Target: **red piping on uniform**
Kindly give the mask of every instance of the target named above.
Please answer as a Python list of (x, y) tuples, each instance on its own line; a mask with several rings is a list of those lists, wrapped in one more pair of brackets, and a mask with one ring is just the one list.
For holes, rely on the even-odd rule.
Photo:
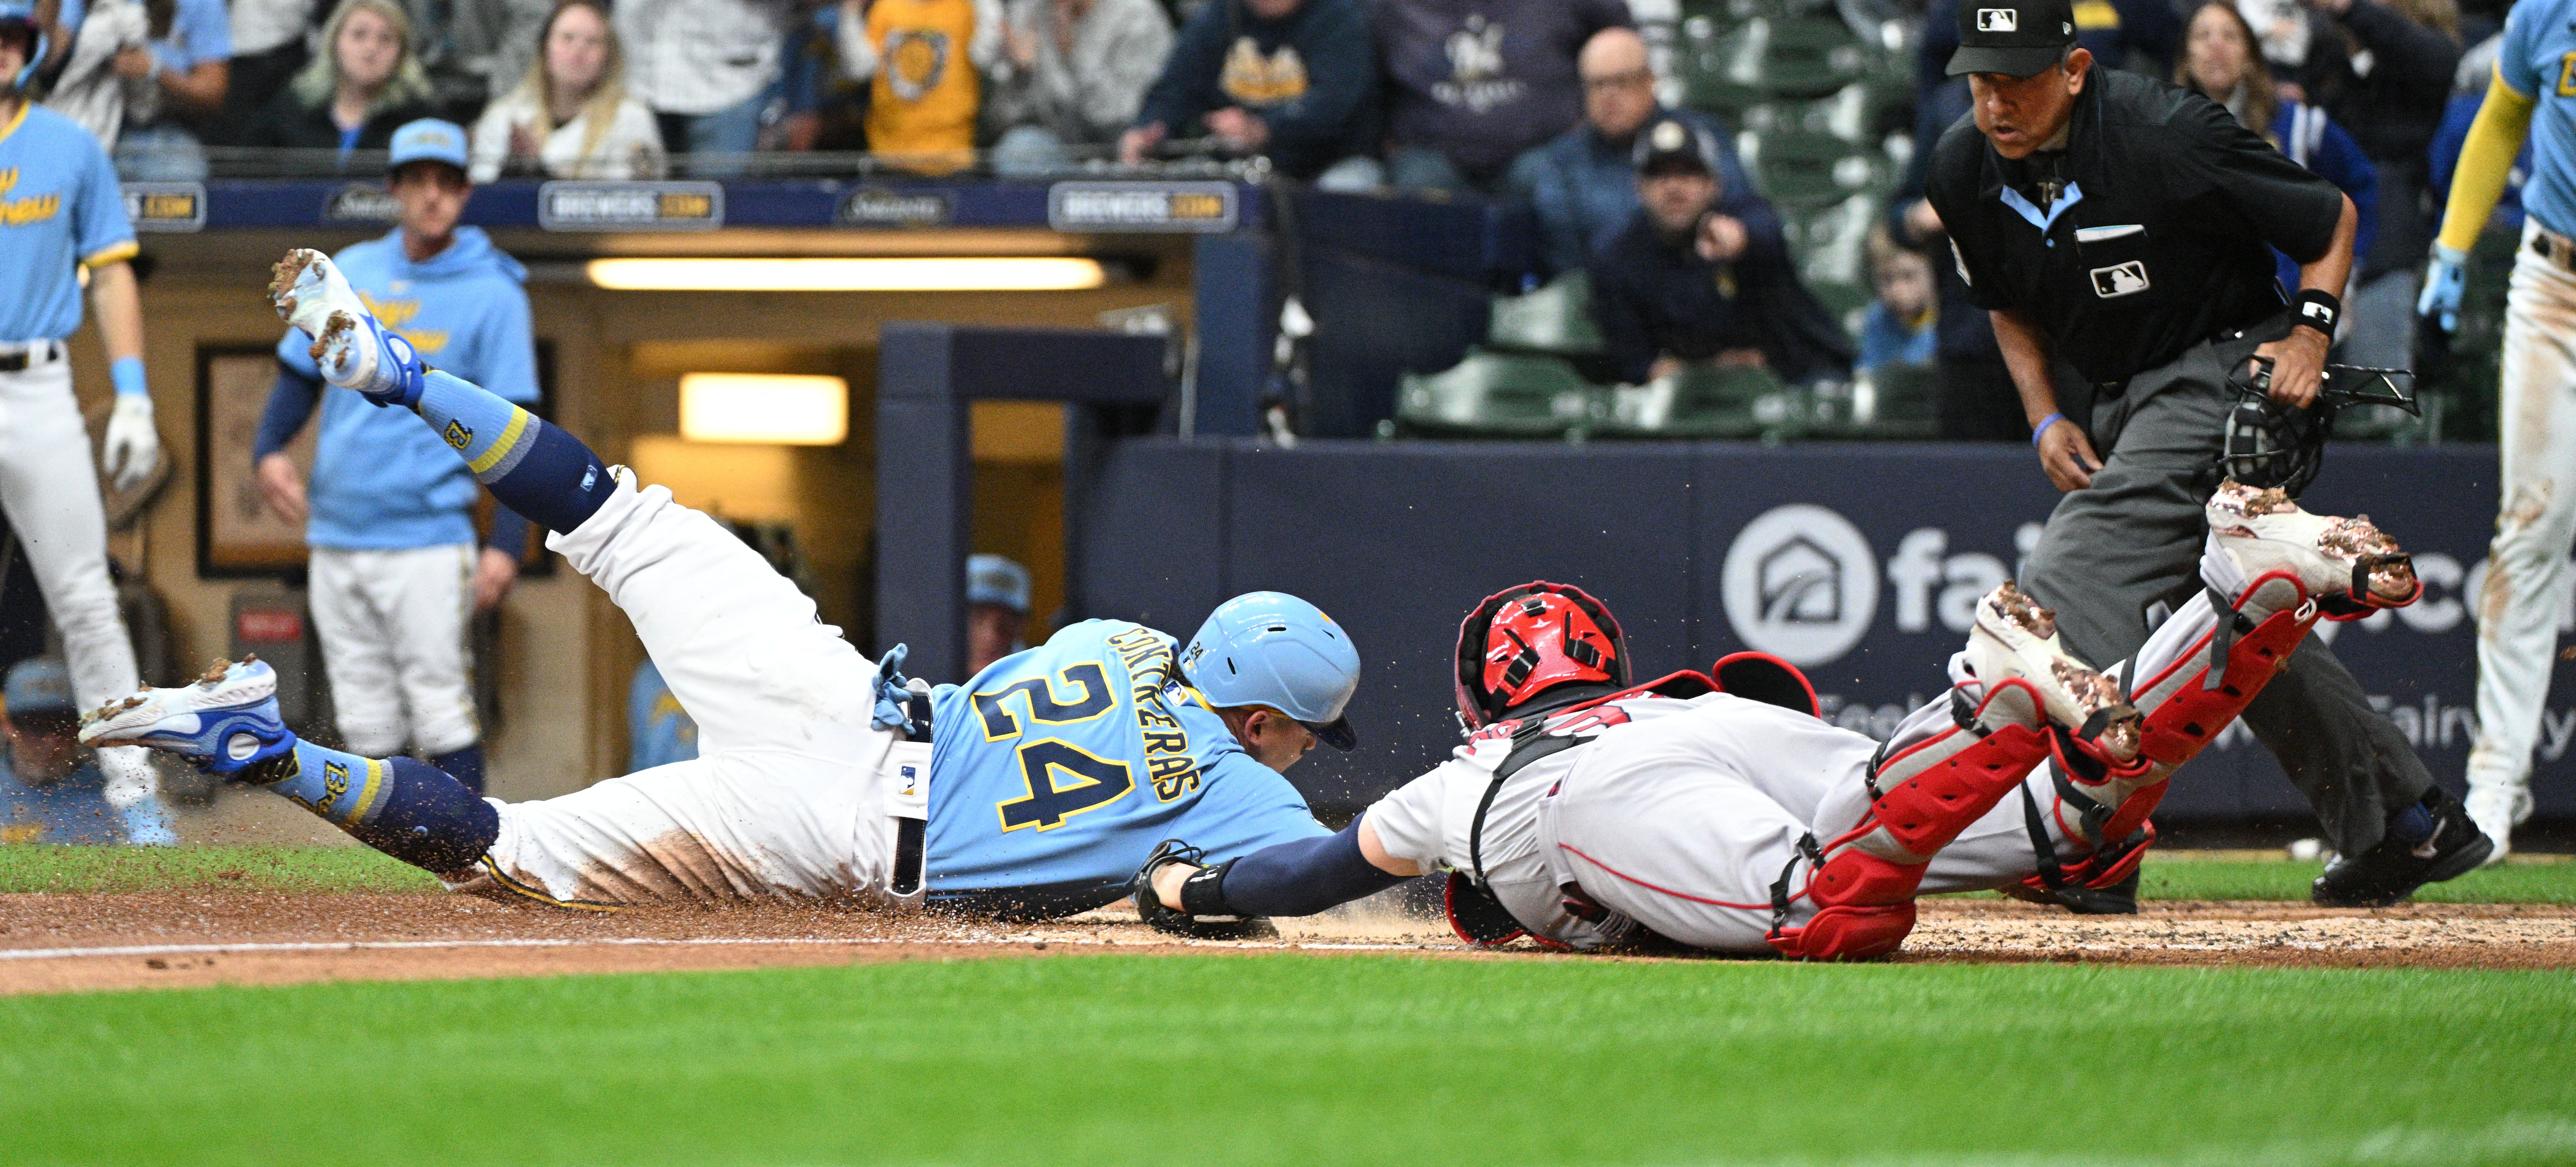
[[(1767, 902), (1755, 904), (1734, 903), (1695, 896), (1658, 886), (1622, 873), (1570, 845), (1559, 842), (1558, 846), (1606, 872), (1625, 881), (1658, 893), (1706, 905), (1750, 911), (1770, 910), (1774, 905)], [(1807, 891), (1803, 889), (1789, 898), (1793, 901), (1806, 895)]]

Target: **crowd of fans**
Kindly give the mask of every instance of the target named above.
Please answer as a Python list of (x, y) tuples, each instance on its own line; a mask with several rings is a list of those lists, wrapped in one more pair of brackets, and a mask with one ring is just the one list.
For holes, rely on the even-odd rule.
[[(1400, 188), (1523, 200), (1537, 213), (1548, 274), (1590, 268), (1599, 318), (1623, 375), (1644, 376), (1698, 358), (1764, 364), (1792, 378), (1844, 378), (1890, 361), (1939, 367), (1949, 437), (2011, 436), (2021, 428), (1991, 333), (1942, 256), (1941, 226), (1919, 194), (1929, 142), (1967, 110), (1965, 79), (1945, 77), (1958, 0), (1851, 0), (1802, 15), (1845, 20), (1873, 43), (1893, 28), (1914, 56), (1910, 146), (1915, 170), (1898, 183), (1867, 253), (1875, 303), (1819, 336), (1775, 214), (1731, 145), (1740, 126), (1669, 102), (1680, 89), (1650, 65), (1686, 11), (1651, 0), (1643, 28), (1625, 0), (345, 0), (110, 0), (48, 0), (47, 100), (108, 140), (127, 179), (203, 177), (210, 146), (291, 148), (328, 170), (385, 145), (396, 126), (430, 115), (472, 126), (473, 176), (659, 177), (683, 154), (693, 175), (738, 174), (757, 151), (870, 150), (882, 166), (942, 175), (983, 163), (1006, 177), (1188, 157), (1266, 158), (1272, 173), (1332, 190)], [(2359, 365), (2409, 364), (2416, 285), (2429, 240), (2442, 158), (2474, 112), (2487, 58), (2502, 10), (2459, 10), (2451, 0), (2091, 0), (2077, 7), (2080, 40), (2105, 64), (2155, 74), (2201, 92), (2351, 195), (2365, 218), (2342, 358)], [(1687, 148), (1640, 142), (1650, 125)], [(1675, 309), (1671, 293), (1687, 284), (1697, 309)]]

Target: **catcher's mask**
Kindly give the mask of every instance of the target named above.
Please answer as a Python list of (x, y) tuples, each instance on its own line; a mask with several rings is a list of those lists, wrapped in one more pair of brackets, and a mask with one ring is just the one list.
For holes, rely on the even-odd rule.
[(2227, 384), (2240, 396), (2226, 419), (2218, 464), (2222, 476), (2256, 488), (2279, 487), (2295, 499), (2318, 475), (2337, 410), (2348, 405), (2385, 404), (2419, 417), (2421, 411), (2411, 392), (2398, 387), (2394, 377), (2412, 375), (2403, 369), (2326, 365), (2316, 402), (2306, 407), (2289, 406), (2269, 399), (2272, 361), (2256, 356), (2231, 373)]
[(1625, 689), (1630, 685), (1630, 670), (1619, 625), (1605, 605), (1579, 588), (1536, 580), (1486, 597), (1461, 623), (1455, 678), (1459, 715), (1470, 731), (1511, 714), (1541, 711)]

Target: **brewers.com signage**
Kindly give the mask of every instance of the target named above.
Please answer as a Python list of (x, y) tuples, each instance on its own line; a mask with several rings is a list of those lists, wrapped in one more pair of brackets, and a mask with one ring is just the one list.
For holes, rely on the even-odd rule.
[(203, 229), (206, 221), (206, 199), (203, 185), (195, 182), (127, 183), (121, 187), (127, 216), (137, 232), (195, 232)]
[(1231, 182), (1196, 182), (1130, 183), (1114, 182), (1059, 182), (1050, 187), (1048, 208), (1049, 226), (1056, 231), (1125, 232), (1191, 232), (1220, 233), (1233, 230), (1238, 220), (1237, 188)]
[(710, 230), (723, 226), (725, 193), (720, 183), (708, 181), (638, 182), (551, 181), (543, 184), (538, 193), (539, 226), (550, 231), (645, 231)]

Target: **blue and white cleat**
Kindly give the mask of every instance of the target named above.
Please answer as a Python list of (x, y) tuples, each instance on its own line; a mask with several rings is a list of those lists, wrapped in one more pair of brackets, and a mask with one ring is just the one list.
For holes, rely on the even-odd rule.
[(309, 352), (327, 382), (359, 392), (378, 406), (412, 407), (420, 399), (426, 367), (410, 343), (382, 325), (328, 257), (312, 249), (295, 249), (275, 265), (268, 292), (280, 317), (315, 339)]
[(135, 745), (181, 755), (211, 773), (229, 776), (292, 751), (297, 739), (283, 723), (275, 696), (276, 673), (253, 655), (238, 663), (219, 663), (193, 684), (176, 688), (148, 688), (85, 715), (78, 739), (91, 747)]

